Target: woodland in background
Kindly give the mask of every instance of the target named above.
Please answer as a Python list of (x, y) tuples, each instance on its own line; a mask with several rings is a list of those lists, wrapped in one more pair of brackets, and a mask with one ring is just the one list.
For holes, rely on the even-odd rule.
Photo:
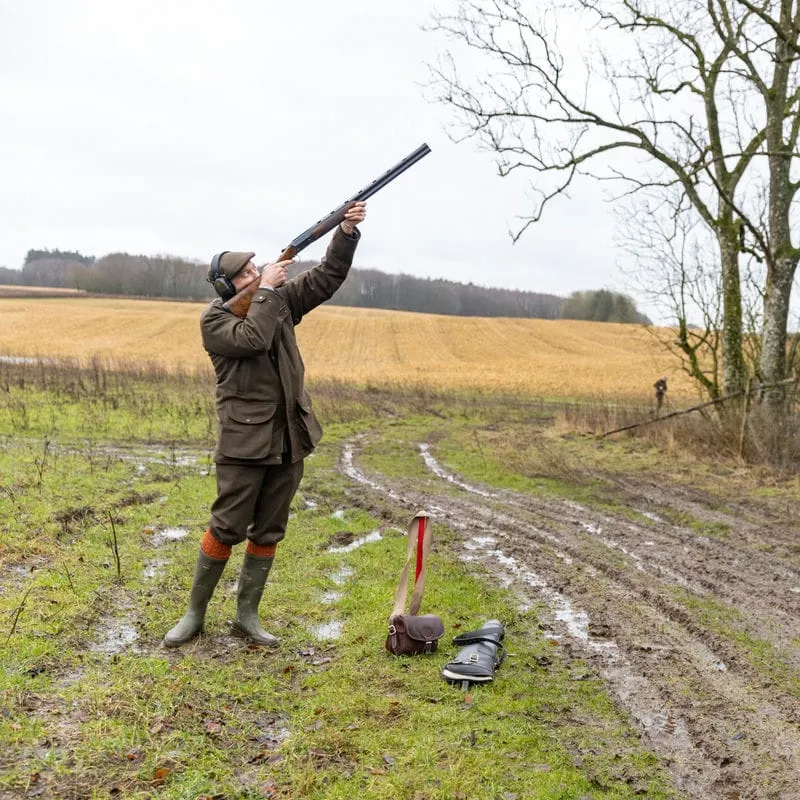
[[(551, 319), (569, 319), (650, 324), (648, 318), (637, 311), (634, 302), (627, 296), (606, 290), (575, 292), (568, 298), (542, 293), (485, 287), (439, 279), (429, 279), (384, 273), (378, 270), (353, 268), (345, 283), (330, 302), (335, 305), (376, 308), (461, 316), (508, 317)], [(54, 250), (29, 250), (21, 270), (0, 267), (0, 284), (54, 287), (76, 289), (96, 294), (200, 300), (210, 300), (215, 294), (206, 280), (207, 264), (170, 256), (150, 256), (113, 253), (97, 259), (77, 252)], [(291, 272), (296, 274), (315, 265), (313, 261), (299, 261)]]

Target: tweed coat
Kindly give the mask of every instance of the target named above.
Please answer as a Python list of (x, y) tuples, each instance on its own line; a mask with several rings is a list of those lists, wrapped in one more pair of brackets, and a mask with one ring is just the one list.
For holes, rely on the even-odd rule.
[(322, 261), (316, 266), (296, 276), (275, 290), (259, 289), (254, 296), (246, 317), (241, 319), (226, 310), (221, 299), (214, 300), (203, 312), (200, 323), (203, 346), (210, 356), (216, 375), (217, 442), (214, 460), (219, 463), (244, 461), (265, 464), (279, 464), (287, 456), (294, 463), (306, 457), (318, 444), (323, 433), (304, 384), (305, 369), (295, 335), (295, 328), (307, 313), (331, 297), (347, 277), (360, 234), (357, 229), (349, 236), (337, 227)]

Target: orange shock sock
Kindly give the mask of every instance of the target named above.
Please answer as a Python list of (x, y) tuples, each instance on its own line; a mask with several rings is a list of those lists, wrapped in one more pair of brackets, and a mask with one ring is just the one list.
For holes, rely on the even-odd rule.
[(260, 545), (248, 540), (246, 549), (246, 553), (256, 558), (274, 558), (277, 548), (277, 544)]
[(210, 530), (211, 529), (207, 529), (202, 538), (200, 546), (201, 551), (210, 558), (217, 560), (226, 560), (230, 557), (232, 550), (231, 546), (222, 543), (214, 537)]

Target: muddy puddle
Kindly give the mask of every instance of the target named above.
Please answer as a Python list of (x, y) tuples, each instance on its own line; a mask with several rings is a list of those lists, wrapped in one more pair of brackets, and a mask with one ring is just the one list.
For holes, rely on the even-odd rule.
[(81, 456), (92, 461), (123, 461), (136, 465), (139, 472), (143, 472), (152, 466), (168, 466), (197, 469), (200, 474), (209, 474), (213, 466), (212, 452), (209, 451), (159, 445), (138, 444), (130, 446), (111, 445), (87, 442), (84, 446), (50, 444), (51, 447), (57, 447), (59, 452)]
[(335, 571), (331, 573), (330, 578), (335, 585), (340, 586), (344, 586), (354, 574), (354, 570), (350, 567), (346, 565), (342, 565)]
[(161, 547), (171, 542), (181, 541), (189, 535), (188, 528), (176, 526), (170, 527), (146, 526), (143, 531), (149, 542), (155, 547)]
[(332, 545), (327, 548), (326, 552), (331, 553), (347, 553), (357, 549), (373, 542), (380, 541), (383, 537), (381, 530), (375, 530), (361, 537), (355, 538), (347, 544), (337, 545)]
[(496, 493), (484, 489), (465, 482), (443, 468), (430, 452), (430, 446), (426, 443), (420, 443), (418, 446), (419, 451), (426, 465), (430, 471), (438, 477), (443, 479), (447, 482), (473, 493), (485, 497), (495, 497)]
[(168, 562), (163, 559), (153, 559), (155, 560), (150, 560), (145, 563), (142, 574), (143, 579), (147, 581), (156, 581), (162, 575), (164, 568)]
[(50, 359), (43, 359), (34, 357), (30, 357), (7, 355), (0, 355), (0, 363), (15, 364), (45, 364), (56, 363)]
[(335, 641), (342, 637), (343, 629), (343, 622), (336, 620), (332, 620), (327, 622), (316, 625), (310, 627), (311, 634), (319, 641)]
[(139, 636), (131, 618), (103, 617), (97, 625), (95, 640), (89, 644), (89, 651), (111, 655), (120, 654), (127, 651), (136, 653), (141, 652), (138, 643)]

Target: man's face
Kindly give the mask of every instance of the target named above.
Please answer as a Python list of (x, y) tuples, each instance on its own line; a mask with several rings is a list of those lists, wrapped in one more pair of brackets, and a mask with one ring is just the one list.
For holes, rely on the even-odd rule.
[(253, 261), (252, 260), (230, 280), (238, 292), (258, 277), (259, 273)]

